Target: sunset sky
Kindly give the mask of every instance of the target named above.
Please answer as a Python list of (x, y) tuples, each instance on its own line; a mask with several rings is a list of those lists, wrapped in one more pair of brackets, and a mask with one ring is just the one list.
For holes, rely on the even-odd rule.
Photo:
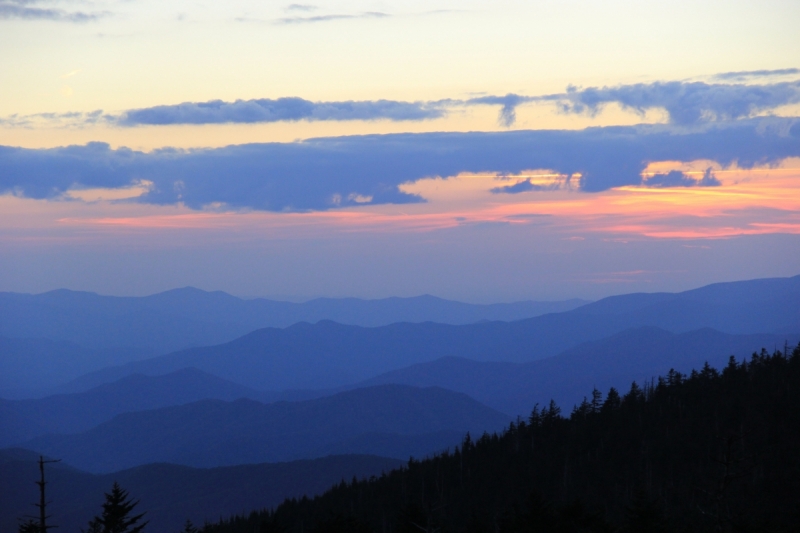
[(683, 290), (718, 281), (800, 274), (800, 3), (793, 0), (725, 2), (438, 0), (312, 2), (125, 0), (0, 0), (0, 291), (35, 292), (64, 288), (116, 295), (142, 295), (188, 285), (240, 295), (299, 300), (320, 296), (372, 298), (429, 294), (472, 302), (596, 298), (626, 292)]

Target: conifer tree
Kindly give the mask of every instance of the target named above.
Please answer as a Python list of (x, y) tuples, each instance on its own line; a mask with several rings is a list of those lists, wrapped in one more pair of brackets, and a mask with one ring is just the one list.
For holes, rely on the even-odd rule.
[(105, 494), (106, 501), (102, 505), (103, 511), (101, 516), (97, 516), (90, 522), (86, 533), (140, 533), (148, 523), (147, 521), (139, 523), (145, 513), (131, 516), (131, 513), (140, 501), (132, 501), (129, 497), (128, 492), (124, 490), (115, 482), (110, 493)]
[(601, 412), (607, 413), (611, 413), (618, 409), (620, 405), (621, 401), (620, 395), (617, 390), (613, 387), (611, 387), (603, 404), (601, 408)]
[(591, 414), (595, 414), (599, 413), (601, 408), (602, 403), (602, 393), (595, 387), (592, 392), (591, 409)]

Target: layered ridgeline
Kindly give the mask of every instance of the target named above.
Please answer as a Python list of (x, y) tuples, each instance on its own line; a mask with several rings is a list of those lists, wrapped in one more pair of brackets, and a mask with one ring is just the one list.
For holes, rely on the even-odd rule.
[(0, 400), (0, 447), (16, 445), (40, 435), (80, 433), (109, 420), (122, 413), (144, 411), (186, 404), (206, 399), (216, 399), (228, 401), (244, 398), (259, 400), (273, 399), (270, 395), (227, 381), (192, 368), (186, 368), (166, 375), (156, 376), (131, 375), (112, 383), (104, 384), (84, 392), (69, 394), (59, 394), (39, 399), (13, 400)]
[[(42, 295), (5, 295), (0, 298), (0, 334), (14, 339), (0, 338), (0, 397), (17, 398), (56, 392), (78, 392), (134, 374), (161, 375), (192, 366), (256, 390), (342, 387), (395, 369), (448, 356), (462, 357), (480, 361), (526, 362), (559, 354), (584, 342), (598, 340), (634, 327), (651, 326), (677, 334), (708, 327), (728, 334), (797, 333), (800, 329), (800, 277), (717, 284), (681, 293), (634, 294), (612, 297), (568, 311), (509, 322), (488, 322), (459, 325), (409, 322), (426, 317), (441, 322), (448, 320), (447, 313), (437, 311), (440, 301), (429, 297), (354, 302), (365, 309), (363, 315), (410, 321), (371, 328), (324, 321), (315, 324), (301, 323), (284, 329), (274, 328), (259, 329), (230, 342), (203, 348), (188, 349), (145, 360), (140, 359), (178, 347), (205, 345), (226, 341), (257, 327), (255, 322), (245, 320), (250, 301), (238, 300), (227, 295), (186, 290), (138, 299), (122, 299), (59, 291)], [(469, 317), (512, 318), (515, 314), (490, 311), (495, 306), (477, 306), (487, 312)], [(347, 321), (348, 317), (327, 308), (325, 317)], [(204, 322), (198, 319), (206, 313), (224, 322)], [(56, 301), (48, 306), (34, 305), (38, 298)], [(412, 303), (418, 311), (401, 313), (397, 311)], [(27, 304), (3, 306), (3, 298)], [(388, 306), (398, 312), (381, 313), (380, 306)], [(232, 324), (236, 326), (220, 336), (216, 333)], [(18, 337), (46, 337), (50, 340), (22, 339)], [(163, 299), (170, 305), (155, 305)]]
[(0, 394), (21, 394), (54, 386), (93, 370), (191, 347), (224, 343), (263, 327), (286, 327), (299, 322), (335, 321), (339, 323), (366, 326), (379, 326), (399, 322), (435, 322), (449, 324), (467, 324), (485, 320), (510, 321), (573, 309), (588, 302), (581, 300), (546, 302), (527, 301), (486, 305), (470, 304), (426, 296), (372, 300), (323, 298), (297, 303), (260, 299), (244, 300), (222, 292), (207, 292), (192, 288), (184, 288), (144, 297), (115, 297), (65, 290), (59, 290), (41, 294), (0, 293)]
[(191, 367), (258, 390), (319, 389), (347, 386), (389, 371), (450, 356), (492, 362), (527, 362), (553, 356), (587, 342), (599, 340), (632, 328), (655, 327), (678, 334), (706, 328), (733, 335), (756, 334), (779, 334), (778, 344), (782, 346), (787, 334), (800, 333), (800, 276), (791, 278), (769, 279), (717, 284), (681, 293), (632, 294), (607, 298), (568, 312), (550, 314), (513, 322), (491, 322), (463, 325), (399, 323), (369, 328), (322, 321), (315, 324), (301, 323), (284, 329), (268, 328), (258, 330), (225, 344), (185, 350), (96, 372), (81, 379), (82, 386), (87, 388), (132, 374), (160, 375)]
[(284, 461), (338, 454), (369, 454), (402, 459), (412, 456), (421, 457), (457, 444), (465, 433), (500, 430), (512, 418), (485, 406), (463, 394), (436, 388), (418, 388), (400, 385), (383, 385), (345, 392), (315, 400), (265, 404), (249, 399), (231, 401), (207, 400), (153, 410), (121, 414), (85, 432), (69, 435), (47, 435), (22, 443), (23, 447), (62, 459), (70, 465), (93, 472), (108, 472), (155, 462), (165, 462), (201, 467)]
[(0, 335), (19, 338), (41, 337), (69, 341), (91, 348), (100, 349), (127, 346), (151, 348), (161, 352), (179, 349), (189, 346), (219, 343), (262, 327), (285, 327), (300, 322), (315, 322), (326, 319), (341, 323), (366, 326), (378, 326), (398, 322), (423, 322), (430, 321), (452, 324), (468, 324), (483, 320), (513, 321), (549, 313), (567, 311), (589, 302), (577, 299), (558, 301), (527, 301), (483, 305), (447, 300), (428, 295), (405, 298), (398, 297), (370, 300), (354, 298), (320, 298), (301, 303), (271, 300), (262, 298), (242, 299), (220, 291), (209, 292), (189, 287), (142, 297), (116, 297), (62, 289), (40, 294), (0, 293)]
[[(323, 492), (344, 479), (365, 478), (402, 466), (403, 461), (365, 455), (347, 455), (273, 464), (253, 464), (205, 469), (168, 464), (151, 464), (103, 475), (91, 474), (60, 463), (46, 464), (46, 470), (49, 523), (59, 526), (57, 530), (70, 533), (85, 530), (90, 519), (100, 513), (105, 494), (116, 481), (140, 502), (137, 508), (147, 512), (146, 517), (150, 522), (144, 532), (178, 532), (187, 519), (199, 524), (255, 509), (274, 507), (288, 497), (312, 496)], [(24, 449), (0, 449), (0, 532), (17, 532), (19, 518), (36, 514), (37, 509), (32, 505), (39, 500), (38, 488), (34, 483), (39, 477), (38, 454)]]
[[(799, 335), (731, 335), (708, 329), (679, 334), (673, 334), (657, 328), (644, 327), (630, 329), (602, 340), (585, 343), (552, 358), (524, 363), (474, 361), (457, 357), (447, 357), (392, 371), (343, 388), (347, 390), (391, 384), (402, 384), (421, 388), (435, 386), (466, 394), (486, 405), (509, 415), (526, 415), (534, 403), (544, 403), (553, 398), (563, 406), (579, 403), (586, 390), (596, 387), (606, 391), (610, 386), (625, 387), (632, 381), (648, 380), (671, 369), (687, 371), (707, 361), (714, 366), (723, 366), (731, 354), (740, 358), (749, 355), (755, 347), (774, 347), (800, 341)], [(246, 387), (193, 368), (184, 368), (167, 374), (152, 376), (134, 374), (80, 393), (56, 395), (40, 399), (18, 400), (0, 400), (0, 446), (20, 445), (35, 437), (50, 434), (67, 434), (84, 432), (123, 413), (148, 411), (210, 399), (229, 401), (246, 398), (266, 403), (282, 400), (295, 401), (329, 396), (338, 391), (317, 390), (266, 392)]]
[(203, 533), (298, 532), (337, 532), (494, 531), (505, 532), (542, 531), (583, 532), (750, 531), (781, 532), (796, 531), (800, 516), (800, 345), (790, 357), (763, 352), (740, 364), (732, 360), (720, 373), (708, 366), (687, 376), (674, 372), (642, 388), (634, 386), (622, 395), (610, 390), (605, 397), (597, 391), (565, 417), (556, 404), (534, 409), (529, 419), (511, 425), (503, 434), (464, 439), (461, 447), (428, 460), (408, 462), (407, 466), (373, 480), (344, 483), (313, 499), (288, 500), (272, 512), (257, 512), (204, 527)]

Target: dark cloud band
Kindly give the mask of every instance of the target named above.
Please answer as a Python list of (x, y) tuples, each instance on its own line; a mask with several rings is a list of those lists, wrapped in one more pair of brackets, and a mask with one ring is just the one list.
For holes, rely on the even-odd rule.
[(261, 123), (304, 120), (319, 121), (379, 120), (408, 121), (432, 119), (442, 117), (445, 112), (441, 104), (436, 102), (402, 102), (386, 100), (368, 101), (314, 102), (300, 98), (238, 100), (234, 102), (226, 102), (219, 100), (200, 103), (186, 103), (153, 107), (127, 111), (117, 119), (118, 123), (125, 126), (148, 125), (198, 124), (241, 123)]
[(724, 81), (745, 81), (750, 79), (800, 75), (800, 69), (796, 68), (788, 68), (784, 69), (766, 70), (765, 69), (749, 71), (738, 71), (721, 73), (713, 76), (714, 79)]
[(800, 103), (800, 81), (762, 85), (728, 84), (708, 84), (701, 82), (663, 82), (612, 87), (577, 89), (571, 87), (561, 100), (561, 107), (565, 112), (578, 113), (595, 113), (606, 104), (615, 103), (642, 113), (649, 109), (661, 108), (668, 112), (672, 123), (687, 125), (715, 121), (734, 120), (750, 117), (760, 112), (769, 110), (785, 105)]
[[(174, 204), (180, 202), (196, 210), (217, 203), (231, 208), (276, 211), (324, 210), (349, 205), (420, 202), (425, 199), (402, 192), (399, 185), (432, 176), (453, 176), (463, 172), (492, 172), (515, 174), (531, 169), (550, 169), (564, 175), (582, 174), (578, 186), (585, 191), (599, 191), (618, 186), (643, 184), (641, 173), (651, 161), (713, 160), (725, 165), (735, 162), (741, 167), (772, 163), (791, 156), (800, 156), (800, 123), (790, 119), (757, 119), (708, 126), (691, 130), (666, 126), (649, 126), (593, 128), (581, 131), (519, 131), (488, 133), (444, 133), (377, 135), (316, 139), (302, 142), (241, 145), (216, 149), (164, 150), (146, 153), (123, 149), (113, 150), (101, 143), (44, 150), (0, 147), (0, 192), (31, 198), (61, 198), (70, 188), (120, 188), (144, 181), (152, 183), (149, 191), (135, 201), (156, 204)], [(644, 185), (657, 186), (713, 185), (711, 173), (704, 183), (689, 177), (666, 174)], [(524, 192), (531, 184), (500, 192)]]
[[(800, 103), (800, 80), (770, 84), (709, 84), (701, 82), (665, 82), (582, 89), (571, 87), (564, 93), (536, 96), (509, 94), (502, 96), (485, 96), (464, 100), (456, 99), (416, 102), (385, 100), (363, 101), (316, 102), (296, 97), (226, 101), (189, 102), (129, 110), (119, 115), (111, 115), (96, 111), (91, 113), (43, 114), (0, 118), (0, 124), (24, 126), (43, 120), (54, 122), (70, 121), (79, 125), (101, 122), (122, 126), (159, 125), (245, 124), (290, 121), (369, 121), (373, 120), (418, 121), (445, 117), (452, 109), (463, 106), (500, 106), (498, 122), (508, 128), (516, 122), (516, 110), (521, 105), (532, 102), (548, 102), (556, 104), (562, 113), (596, 114), (606, 105), (614, 103), (641, 113), (654, 109), (663, 109), (668, 113), (671, 123), (686, 126), (743, 119), (787, 105)], [(786, 69), (781, 73), (798, 69)], [(749, 73), (727, 73), (741, 75)]]

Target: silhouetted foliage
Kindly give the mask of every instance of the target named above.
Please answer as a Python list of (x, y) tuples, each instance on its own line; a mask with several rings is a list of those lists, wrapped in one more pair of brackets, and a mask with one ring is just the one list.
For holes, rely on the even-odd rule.
[(181, 533), (198, 533), (198, 529), (196, 528), (192, 522), (192, 521), (187, 519), (182, 530), (181, 529)]
[(104, 512), (90, 521), (86, 533), (140, 533), (148, 523), (146, 522), (139, 523), (145, 514), (130, 515), (139, 502), (130, 500), (128, 493), (115, 482), (112, 487), (111, 492), (105, 494), (105, 501), (102, 506)]
[(28, 519), (27, 521), (21, 522), (19, 526), (18, 533), (39, 533), (40, 529), (39, 525), (32, 519)]
[(535, 406), (528, 420), (517, 420), (500, 435), (485, 434), (475, 441), (468, 434), (460, 447), (421, 461), (412, 459), (402, 468), (372, 479), (343, 482), (319, 497), (288, 500), (275, 509), (229, 519), (203, 528), (203, 533), (250, 533), (263, 521), (279, 526), (287, 533), (342, 530), (379, 533), (434, 532), (504, 533), (541, 532), (776, 532), (796, 531), (800, 520), (800, 345), (791, 356), (763, 351), (744, 362), (731, 361), (721, 372), (707, 365), (687, 376), (674, 371), (641, 386), (635, 382), (623, 397), (612, 388), (604, 398), (596, 390), (565, 419), (554, 401), (543, 409)]

